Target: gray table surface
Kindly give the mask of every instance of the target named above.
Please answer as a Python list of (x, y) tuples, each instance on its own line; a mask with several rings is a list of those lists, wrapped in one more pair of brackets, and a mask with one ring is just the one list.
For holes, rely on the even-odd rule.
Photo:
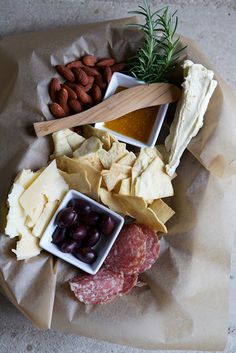
[[(169, 4), (173, 10), (177, 9), (180, 19), (179, 32), (195, 39), (210, 58), (212, 62), (231, 87), (236, 91), (236, 10), (236, 0), (185, 0), (155, 1), (150, 2), (157, 7)], [(109, 0), (92, 0), (88, 1), (72, 0), (0, 0), (0, 32), (2, 36), (19, 32), (45, 29), (65, 25), (92, 22), (126, 16), (127, 11), (135, 9), (139, 1)], [(74, 353), (91, 352), (100, 353), (143, 353), (148, 351), (125, 347), (69, 334), (50, 331), (43, 331), (33, 327), (4, 297), (0, 296), (0, 353), (15, 353), (30, 352), (57, 353), (61, 352)], [(235, 242), (231, 274), (231, 290), (228, 341), (225, 353), (236, 353), (236, 282), (235, 278), (236, 272), (236, 240)], [(165, 351), (169, 353), (174, 353), (174, 351)]]

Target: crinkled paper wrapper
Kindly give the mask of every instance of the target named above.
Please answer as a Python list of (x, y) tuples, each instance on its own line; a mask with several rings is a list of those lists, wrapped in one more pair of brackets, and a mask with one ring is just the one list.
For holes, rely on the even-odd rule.
[[(177, 213), (168, 224), (169, 232), (162, 240), (161, 256), (155, 265), (142, 278), (148, 285), (135, 289), (129, 294), (103, 306), (87, 307), (77, 301), (69, 290), (68, 279), (77, 273), (76, 269), (65, 263), (54, 259), (45, 252), (31, 260), (17, 262), (10, 249), (15, 246), (15, 240), (2, 235), (0, 239), (0, 288), (2, 293), (28, 318), (39, 327), (65, 331), (121, 344), (150, 349), (170, 349), (223, 350), (227, 338), (230, 260), (232, 241), (236, 223), (235, 181), (236, 165), (236, 138), (235, 121), (236, 101), (235, 97), (224, 81), (216, 73), (216, 78), (219, 84), (209, 105), (205, 118), (205, 124), (182, 158), (177, 177), (174, 181), (175, 196), (170, 203)], [(33, 122), (43, 120), (43, 115), (50, 119), (47, 107), (49, 100), (47, 90), (48, 82), (55, 74), (54, 65), (67, 62), (86, 53), (94, 53), (100, 57), (114, 56), (118, 61), (122, 61), (132, 54), (142, 38), (137, 30), (126, 26), (130, 18), (102, 23), (63, 28), (42, 32), (24, 34), (3, 38), (0, 43), (0, 80), (1, 84), (0, 97), (0, 186), (1, 207), (3, 211), (2, 229), (4, 225), (4, 205), (11, 184), (16, 173), (23, 168), (37, 169), (47, 164), (51, 146), (51, 138), (35, 138), (32, 127)], [(182, 37), (183, 44), (188, 44), (187, 54), (190, 59), (211, 68), (211, 64), (191, 40)]]

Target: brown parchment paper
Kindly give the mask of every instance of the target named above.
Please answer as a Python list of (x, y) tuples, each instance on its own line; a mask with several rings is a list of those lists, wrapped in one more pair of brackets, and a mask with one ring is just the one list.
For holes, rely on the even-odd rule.
[[(235, 122), (236, 100), (232, 92), (217, 73), (218, 85), (205, 116), (205, 124), (182, 158), (177, 177), (174, 181), (175, 196), (171, 201), (176, 214), (168, 224), (169, 234), (162, 239), (160, 260), (141, 279), (147, 282), (147, 286), (135, 289), (127, 296), (119, 298), (104, 306), (87, 307), (75, 300), (68, 287), (68, 279), (77, 273), (76, 269), (61, 261), (56, 262), (46, 252), (28, 261), (17, 262), (10, 250), (15, 244), (15, 239), (11, 240), (2, 234), (0, 238), (0, 290), (18, 309), (36, 325), (42, 328), (51, 328), (75, 333), (112, 342), (149, 349), (170, 349), (223, 350), (226, 341), (228, 318), (230, 256), (233, 236), (236, 224), (236, 204), (235, 200), (236, 184), (236, 137)], [(3, 38), (0, 43), (0, 171), (0, 196), (2, 212), (1, 228), (3, 233), (5, 219), (4, 204), (11, 184), (16, 173), (23, 168), (37, 169), (46, 164), (50, 153), (50, 137), (37, 139), (32, 131), (32, 122), (50, 118), (47, 108), (49, 97), (47, 91), (48, 82), (56, 74), (52, 65), (67, 62), (86, 53), (94, 53), (100, 57), (112, 55), (120, 62), (131, 55), (141, 40), (139, 32), (126, 26), (130, 19), (123, 19), (114, 21), (19, 35)], [(211, 69), (211, 64), (191, 40), (182, 37), (183, 44), (188, 44), (187, 53), (189, 58), (196, 62), (200, 62)]]

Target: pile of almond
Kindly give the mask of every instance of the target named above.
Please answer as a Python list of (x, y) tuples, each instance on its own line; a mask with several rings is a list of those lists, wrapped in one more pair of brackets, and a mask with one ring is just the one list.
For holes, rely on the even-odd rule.
[(99, 103), (103, 98), (104, 94), (114, 72), (121, 71), (125, 68), (125, 63), (118, 63), (112, 58), (105, 58), (99, 59), (92, 55), (86, 55), (79, 59), (71, 62), (65, 65), (57, 65), (56, 70), (66, 81), (62, 83), (57, 77), (52, 79), (49, 85), (49, 94), (52, 101), (49, 105), (49, 108), (52, 114), (55, 118), (62, 118), (85, 110)]

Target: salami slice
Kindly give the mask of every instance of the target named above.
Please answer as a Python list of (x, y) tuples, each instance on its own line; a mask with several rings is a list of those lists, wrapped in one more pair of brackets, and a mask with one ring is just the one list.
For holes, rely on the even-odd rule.
[(160, 248), (160, 243), (158, 238), (156, 234), (152, 229), (145, 225), (139, 225), (146, 237), (146, 257), (144, 261), (141, 265), (139, 269), (139, 273), (142, 273), (151, 268), (151, 266), (155, 263), (159, 256)]
[(138, 272), (140, 267), (143, 263), (145, 259), (146, 253), (146, 236), (143, 232), (141, 228), (134, 224), (130, 224), (123, 227), (118, 238), (112, 248), (107, 258), (104, 263), (105, 267), (115, 272), (122, 272), (125, 274), (132, 274)]
[(96, 275), (91, 275), (87, 274), (79, 275), (69, 280), (69, 284), (72, 291), (75, 295), (78, 300), (86, 304), (104, 304), (109, 302), (117, 296), (123, 289), (124, 281), (124, 277), (123, 273), (115, 273), (105, 268), (101, 268)]
[(120, 294), (122, 296), (128, 294), (131, 290), (131, 289), (137, 285), (138, 277), (138, 273), (133, 273), (135, 274), (128, 275), (124, 275), (124, 282), (122, 290)]

